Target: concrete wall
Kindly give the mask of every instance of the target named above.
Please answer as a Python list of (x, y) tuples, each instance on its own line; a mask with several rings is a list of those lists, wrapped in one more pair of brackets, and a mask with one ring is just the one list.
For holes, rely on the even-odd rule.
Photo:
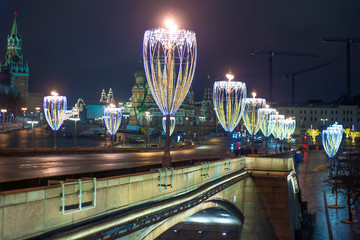
[(223, 208), (223, 206), (215, 203), (213, 200), (217, 200), (224, 201), (237, 207), (243, 215), (244, 219), (241, 235), (241, 240), (273, 240), (271, 239), (283, 240), (294, 239), (293, 232), (295, 227), (291, 226), (292, 222), (289, 217), (294, 215), (294, 207), (297, 203), (293, 200), (291, 205), (288, 197), (288, 191), (289, 187), (291, 191), (289, 194), (293, 196), (293, 191), (287, 179), (286, 174), (269, 177), (261, 174), (255, 174), (254, 176), (247, 178), (228, 187), (210, 198), (206, 201), (189, 209), (182, 213), (171, 217), (161, 222), (122, 238), (127, 240), (134, 239), (154, 239), (170, 228), (179, 223), (188, 217), (204, 209), (216, 207)]
[[(0, 192), (0, 238), (5, 240), (9, 239), (24, 238), (33, 236), (98, 216), (148, 202), (167, 198), (177, 194), (184, 193), (202, 185), (208, 181), (213, 180), (232, 172), (237, 171), (243, 168), (242, 159), (231, 159), (230, 171), (226, 169), (225, 162), (221, 161), (210, 163), (209, 167), (208, 176), (201, 176), (204, 172), (201, 165), (185, 168), (179, 168), (174, 170), (174, 181), (173, 188), (159, 190), (159, 172), (156, 171), (147, 173), (127, 175), (123, 176), (101, 179), (97, 181), (97, 191), (96, 200), (97, 204), (95, 208), (65, 215), (62, 214), (61, 185), (4, 192)], [(65, 201), (65, 206), (69, 206), (78, 204), (79, 184), (65, 186), (65, 192), (66, 196)], [(82, 202), (93, 203), (94, 197), (93, 192), (94, 184), (90, 182), (82, 184), (83, 195)], [(162, 172), (162, 184), (165, 183), (165, 174)], [(170, 184), (170, 176), (167, 183)]]

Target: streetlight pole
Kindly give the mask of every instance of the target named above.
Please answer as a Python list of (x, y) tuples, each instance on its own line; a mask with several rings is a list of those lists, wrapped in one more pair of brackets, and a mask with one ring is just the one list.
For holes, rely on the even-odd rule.
[[(177, 25), (172, 20), (166, 20), (167, 29), (161, 28), (153, 29), (145, 31), (143, 43), (143, 53), (144, 67), (148, 84), (153, 97), (163, 115), (166, 117), (166, 138), (164, 152), (162, 159), (162, 167), (166, 168), (171, 167), (170, 140), (170, 116), (174, 115), (186, 97), (190, 87), (194, 74), (196, 65), (197, 49), (196, 36), (194, 32), (183, 29), (181, 30), (177, 29)], [(154, 74), (159, 71), (163, 71), (163, 74)], [(159, 62), (162, 63), (160, 68)]]
[(38, 124), (38, 121), (36, 121), (30, 120), (32, 121), (27, 121), (28, 124), (31, 124), (32, 129), (31, 130), (32, 135), (31, 140), (32, 138), (31, 143), (31, 147), (34, 147), (34, 124)]
[(79, 122), (80, 118), (69, 118), (69, 120), (74, 121), (74, 133), (75, 131), (74, 136), (74, 147), (78, 146), (77, 145), (77, 136), (76, 125), (78, 120)]
[(21, 110), (23, 111), (23, 129), (24, 127), (25, 120), (26, 112), (27, 108), (25, 107), (24, 106)]
[[(6, 113), (7, 113), (7, 109), (1, 109), (1, 122), (3, 122), (3, 119)], [(6, 118), (5, 121), (6, 123)]]
[(328, 121), (328, 119), (320, 119), (322, 122), (322, 130), (324, 130), (324, 125), (325, 121)]
[(147, 122), (149, 122), (149, 118), (150, 112), (148, 111), (145, 112), (146, 116), (146, 136), (145, 143), (145, 147), (148, 147), (148, 139), (149, 141), (148, 136), (148, 127), (149, 123)]

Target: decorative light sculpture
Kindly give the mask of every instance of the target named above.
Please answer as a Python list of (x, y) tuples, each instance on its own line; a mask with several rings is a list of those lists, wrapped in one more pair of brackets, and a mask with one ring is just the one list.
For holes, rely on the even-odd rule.
[[(241, 82), (233, 81), (234, 76), (230, 73), (225, 76), (228, 78), (228, 81), (216, 81), (213, 86), (213, 99), (214, 109), (217, 117), (220, 123), (224, 129), (228, 134), (227, 140), (229, 145), (230, 134), (239, 123), (244, 110), (244, 106), (243, 101), (246, 97), (246, 84)], [(230, 152), (227, 146), (226, 157), (230, 157)]]
[[(171, 136), (174, 131), (176, 123), (176, 121), (175, 117), (170, 117), (170, 131), (169, 135)], [(163, 116), (162, 121), (163, 130), (166, 132), (166, 117), (164, 117)]]
[[(275, 139), (279, 139), (281, 136), (283, 129), (282, 125), (278, 123), (285, 119), (285, 116), (283, 115), (278, 115), (276, 112), (276, 115), (271, 115), (270, 118), (270, 124), (274, 125), (274, 127), (272, 133)], [(275, 148), (275, 152), (277, 152), (277, 142), (276, 140)]]
[(343, 131), (346, 135), (346, 138), (349, 138), (350, 137), (351, 129), (352, 128), (345, 128), (347, 129), (343, 129)]
[(289, 139), (290, 137), (294, 132), (296, 128), (296, 120), (292, 119), (289, 118), (289, 119), (284, 120), (286, 121), (285, 138), (285, 139)]
[[(322, 142), (324, 149), (326, 153), (330, 159), (330, 168), (332, 169), (334, 167), (335, 163), (333, 159), (333, 158), (336, 154), (341, 144), (341, 143), (343, 136), (343, 126), (336, 123), (332, 125), (325, 130), (322, 131)], [(336, 200), (336, 204), (334, 205), (330, 205), (327, 207), (332, 208), (341, 208), (345, 207), (337, 204), (337, 188), (335, 188)], [(332, 171), (331, 169), (330, 171), (330, 179), (332, 176)]]
[(252, 147), (254, 142), (254, 137), (260, 128), (260, 126), (264, 120), (264, 116), (262, 111), (259, 112), (258, 110), (265, 107), (266, 105), (266, 100), (262, 98), (256, 98), (256, 94), (254, 91), (252, 94), (253, 98), (246, 98), (244, 101), (244, 108), (243, 117), (244, 125), (245, 125), (248, 132), (251, 135), (252, 139)]
[(160, 110), (166, 118), (166, 141), (162, 164), (163, 167), (171, 167), (170, 142), (170, 116), (175, 114), (185, 98), (191, 85), (195, 71), (197, 54), (197, 47), (196, 36), (194, 32), (186, 30), (178, 30), (176, 25), (171, 20), (166, 22), (168, 29), (159, 28), (145, 31), (143, 42), (143, 55), (144, 67), (149, 87), (151, 91), (152, 95)]
[(351, 131), (350, 136), (352, 140), (352, 144), (355, 144), (355, 138), (360, 137), (360, 132), (352, 132)]
[(320, 131), (317, 129), (309, 128), (311, 129), (307, 129), (306, 133), (307, 135), (312, 137), (313, 143), (315, 143), (316, 139), (317, 136), (320, 135)]
[(58, 93), (53, 91), (50, 96), (45, 96), (43, 100), (43, 106), (44, 114), (49, 125), (52, 129), (54, 132), (54, 148), (56, 148), (56, 132), (61, 126), (65, 118), (65, 113), (67, 109), (67, 100), (66, 96), (59, 96)]
[(116, 108), (115, 105), (111, 104), (111, 105), (105, 108), (104, 109), (104, 115), (103, 117), (105, 124), (106, 127), (111, 136), (111, 140), (113, 144), (113, 135), (115, 135), (121, 123), (121, 119), (122, 115), (121, 108)]
[(276, 114), (276, 109), (270, 108), (269, 107), (267, 104), (265, 108), (261, 108), (257, 111), (264, 116), (264, 119), (260, 125), (260, 129), (265, 137), (266, 137), (266, 147), (265, 152), (268, 153), (268, 138), (271, 134), (273, 130), (275, 125), (270, 122), (270, 116)]
[(337, 152), (341, 144), (343, 135), (343, 129), (342, 125), (335, 124), (322, 131), (322, 143), (325, 151), (330, 158), (333, 158)]

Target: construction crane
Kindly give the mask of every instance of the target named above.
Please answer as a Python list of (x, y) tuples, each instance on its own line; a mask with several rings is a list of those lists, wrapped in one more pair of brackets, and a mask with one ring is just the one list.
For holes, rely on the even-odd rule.
[(347, 96), (350, 97), (351, 97), (351, 59), (350, 48), (352, 43), (356, 43), (360, 42), (360, 38), (325, 38), (321, 41), (326, 42), (345, 42), (346, 44), (346, 56), (347, 62), (346, 60), (347, 65), (347, 69), (346, 73), (347, 77)]
[(269, 102), (273, 101), (273, 57), (276, 56), (292, 56), (311, 57), (319, 57), (315, 54), (299, 53), (298, 53), (290, 51), (286, 51), (268, 50), (264, 51), (262, 50), (252, 50), (250, 54), (252, 55), (261, 54), (265, 54), (269, 55), (269, 93), (268, 100)]
[(327, 66), (333, 63), (329, 62), (327, 63), (312, 67), (300, 70), (290, 73), (283, 75), (283, 79), (288, 79), (286, 78), (291, 77), (291, 85), (292, 103), (295, 103), (295, 79), (297, 75), (311, 71)]

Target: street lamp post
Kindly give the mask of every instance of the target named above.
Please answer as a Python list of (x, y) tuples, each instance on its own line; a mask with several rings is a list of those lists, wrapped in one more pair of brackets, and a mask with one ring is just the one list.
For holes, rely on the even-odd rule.
[(251, 136), (252, 142), (251, 140), (252, 146), (252, 151), (254, 154), (254, 138), (260, 128), (261, 125), (264, 120), (264, 116), (263, 111), (258, 111), (259, 109), (264, 108), (265, 108), (266, 104), (266, 100), (262, 98), (256, 98), (256, 94), (254, 91), (252, 94), (253, 98), (245, 98), (244, 101), (244, 109), (243, 118), (244, 124), (248, 132)]
[(148, 111), (145, 112), (146, 116), (146, 136), (145, 143), (145, 147), (148, 147), (149, 135), (148, 137), (149, 124), (149, 120), (150, 112)]
[(32, 121), (27, 121), (28, 124), (31, 124), (31, 128), (32, 126), (31, 131), (32, 135), (31, 140), (32, 138), (31, 143), (31, 147), (34, 147), (34, 124), (38, 124), (38, 121), (36, 121), (30, 120)]
[(67, 100), (66, 96), (59, 96), (57, 92), (53, 91), (50, 96), (45, 96), (43, 102), (43, 106), (44, 114), (49, 125), (52, 129), (54, 132), (54, 148), (56, 148), (56, 134), (57, 130), (61, 127), (62, 124), (65, 119), (66, 115), (67, 104)]
[(74, 147), (78, 146), (77, 145), (77, 132), (76, 125), (78, 120), (79, 122), (80, 118), (76, 118), (76, 117), (74, 118), (69, 118), (68, 120), (74, 121)]
[(325, 122), (329, 120), (327, 119), (320, 119), (322, 122), (322, 130), (326, 129), (324, 127)]
[(153, 97), (161, 112), (166, 118), (166, 138), (164, 152), (162, 159), (162, 167), (171, 167), (170, 142), (170, 116), (175, 114), (187, 95), (192, 82), (196, 66), (197, 48), (196, 36), (194, 32), (186, 30), (179, 30), (173, 21), (167, 19), (166, 23), (167, 29), (159, 28), (145, 31), (143, 42), (143, 55), (144, 67), (148, 84)]
[(40, 107), (36, 107), (35, 109), (36, 111), (37, 117), (38, 115), (38, 120), (40, 120), (40, 112), (41, 108)]
[(25, 118), (27, 109), (28, 108), (24, 107), (20, 109), (23, 111), (23, 127), (24, 129)]
[[(103, 117), (106, 128), (110, 134), (111, 136), (111, 147), (113, 144), (113, 135), (115, 135), (121, 123), (121, 116), (122, 118), (121, 108), (116, 108), (115, 105), (111, 104), (110, 105), (104, 109), (104, 117)], [(106, 135), (105, 137), (105, 142), (106, 140)]]
[[(7, 109), (1, 109), (1, 122), (3, 122), (3, 119), (6, 113), (7, 113)], [(6, 123), (6, 118), (5, 121)]]
[(230, 158), (231, 155), (229, 147), (230, 143), (230, 135), (240, 121), (244, 110), (244, 106), (243, 102), (246, 97), (246, 84), (241, 82), (233, 81), (234, 77), (231, 73), (225, 75), (229, 81), (216, 81), (213, 86), (213, 102), (215, 111), (217, 118), (224, 129), (227, 133), (227, 147), (225, 155), (226, 158)]

